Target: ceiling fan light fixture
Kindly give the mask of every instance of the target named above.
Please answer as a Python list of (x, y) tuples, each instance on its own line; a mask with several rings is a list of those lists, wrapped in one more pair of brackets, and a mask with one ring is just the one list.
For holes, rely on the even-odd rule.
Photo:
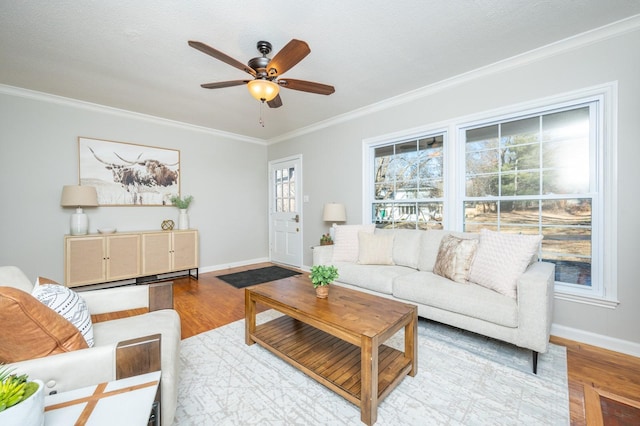
[(255, 79), (257, 80), (252, 80), (247, 83), (247, 86), (250, 93), (255, 99), (264, 102), (268, 102), (274, 99), (278, 95), (279, 91), (279, 85), (270, 80), (262, 79)]

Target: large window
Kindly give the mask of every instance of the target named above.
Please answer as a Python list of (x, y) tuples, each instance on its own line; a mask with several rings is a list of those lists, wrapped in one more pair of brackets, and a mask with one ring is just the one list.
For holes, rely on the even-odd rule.
[(538, 255), (540, 259), (556, 264), (556, 293), (558, 297), (611, 307), (616, 305), (615, 263), (616, 243), (615, 207), (616, 201), (615, 154), (615, 84), (607, 84), (572, 94), (567, 94), (494, 113), (482, 114), (449, 122), (440, 130), (426, 128), (365, 141), (365, 221), (369, 220), (379, 228), (445, 229), (473, 232), (483, 229), (543, 236)]
[(594, 151), (597, 125), (597, 102), (464, 129), (465, 185), (463, 201), (465, 231), (477, 232), (483, 228), (497, 230), (502, 232), (543, 235), (540, 257), (556, 264), (556, 281), (571, 285), (592, 287), (594, 204), (598, 203), (597, 177)]
[(373, 200), (371, 204), (371, 219), (379, 228), (398, 228), (425, 229), (442, 228), (443, 212), (444, 181), (443, 164), (443, 135), (440, 134), (373, 147)]

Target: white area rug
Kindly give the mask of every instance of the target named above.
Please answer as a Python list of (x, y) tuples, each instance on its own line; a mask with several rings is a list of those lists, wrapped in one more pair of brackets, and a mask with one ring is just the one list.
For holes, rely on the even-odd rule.
[[(531, 372), (531, 352), (485, 337), (421, 319), (418, 326), (418, 374), (414, 377), (407, 376), (379, 405), (377, 425), (569, 425), (569, 409), (565, 347), (551, 345), (548, 353), (539, 355), (538, 376)], [(244, 319), (184, 340), (181, 344), (181, 372), (175, 425), (361, 425), (359, 408), (326, 388), (257, 344), (248, 347), (244, 341)], [(278, 315), (274, 310), (258, 314), (258, 324)], [(402, 333), (392, 338), (387, 344), (402, 349)]]

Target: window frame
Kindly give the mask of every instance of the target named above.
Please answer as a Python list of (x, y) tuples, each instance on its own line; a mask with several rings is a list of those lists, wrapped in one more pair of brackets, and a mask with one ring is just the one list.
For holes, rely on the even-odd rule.
[(617, 101), (618, 83), (614, 81), (574, 91), (482, 112), (441, 122), (363, 140), (363, 174), (362, 223), (372, 223), (371, 210), (374, 194), (373, 190), (374, 150), (380, 146), (443, 133), (443, 180), (443, 229), (461, 231), (464, 223), (463, 211), (465, 188), (465, 160), (464, 133), (465, 129), (518, 118), (597, 101), (596, 145), (590, 155), (595, 155), (595, 196), (597, 200), (592, 207), (592, 287), (578, 289), (576, 285), (555, 284), (555, 298), (614, 309), (619, 303), (617, 299), (617, 215)]

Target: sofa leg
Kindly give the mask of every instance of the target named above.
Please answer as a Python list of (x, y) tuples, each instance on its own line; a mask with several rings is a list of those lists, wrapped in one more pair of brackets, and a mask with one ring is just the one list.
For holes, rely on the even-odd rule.
[(536, 374), (537, 374), (538, 353), (537, 351), (536, 351), (532, 351), (533, 359), (533, 373)]

